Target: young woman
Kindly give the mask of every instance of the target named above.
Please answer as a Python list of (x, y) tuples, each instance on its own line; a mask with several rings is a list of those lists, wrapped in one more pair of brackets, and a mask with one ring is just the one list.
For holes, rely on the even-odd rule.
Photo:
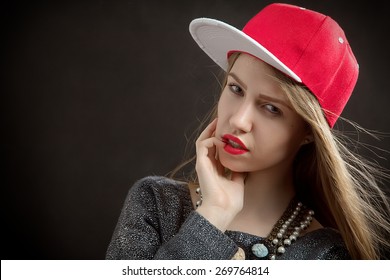
[(333, 125), (341, 113), (355, 86), (358, 74), (358, 65), (342, 29), (333, 19), (316, 12), (287, 4), (270, 4), (249, 21), (242, 31), (222, 22), (211, 19), (195, 19), (190, 26), (191, 34), (200, 46), (226, 73), (221, 95), (207, 126), (196, 141), (196, 166), (193, 179), (185, 183), (162, 177), (150, 177), (140, 180), (131, 188), (107, 252), (107, 259), (347, 259), (379, 259), (381, 249), (389, 245), (386, 236), (390, 229), (386, 215), (390, 209), (386, 198), (377, 183), (377, 177), (386, 178), (377, 166), (362, 160), (347, 149), (333, 129)]

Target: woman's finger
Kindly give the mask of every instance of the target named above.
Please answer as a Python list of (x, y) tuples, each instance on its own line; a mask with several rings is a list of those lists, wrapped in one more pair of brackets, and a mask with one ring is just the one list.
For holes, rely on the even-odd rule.
[(197, 156), (211, 156), (215, 158), (215, 147), (217, 139), (214, 136), (213, 138), (209, 138), (201, 141), (198, 141), (197, 148)]
[(201, 164), (204, 167), (208, 168), (212, 167), (216, 169), (218, 173), (219, 174), (223, 174), (222, 169), (216, 155), (217, 151), (216, 146), (218, 143), (218, 139), (214, 137), (204, 140), (199, 142), (197, 146), (197, 164)]
[(198, 138), (198, 141), (202, 141), (203, 140), (211, 137), (215, 131), (217, 122), (217, 119), (214, 119), (203, 131)]

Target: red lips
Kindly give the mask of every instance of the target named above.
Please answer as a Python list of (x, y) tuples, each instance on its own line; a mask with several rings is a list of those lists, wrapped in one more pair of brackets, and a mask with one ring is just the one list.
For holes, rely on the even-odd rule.
[(222, 141), (225, 143), (224, 150), (229, 153), (233, 155), (240, 155), (245, 153), (249, 151), (243, 142), (238, 138), (234, 136), (229, 134), (225, 134), (224, 136), (223, 134)]

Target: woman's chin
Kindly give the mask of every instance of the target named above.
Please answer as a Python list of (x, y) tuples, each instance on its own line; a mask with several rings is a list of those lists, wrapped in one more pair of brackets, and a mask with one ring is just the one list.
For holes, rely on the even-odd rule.
[(243, 164), (244, 163), (239, 162), (236, 160), (226, 159), (222, 157), (219, 158), (219, 159), (223, 167), (233, 172), (241, 173), (245, 173), (249, 172), (248, 167)]

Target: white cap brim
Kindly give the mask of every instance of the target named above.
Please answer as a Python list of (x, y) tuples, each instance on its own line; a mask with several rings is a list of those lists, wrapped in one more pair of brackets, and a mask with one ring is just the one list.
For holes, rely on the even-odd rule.
[(299, 76), (295, 74), (292, 70), (283, 63), (268, 50), (256, 41), (237, 28), (220, 21), (214, 19), (204, 18), (199, 18), (193, 20), (190, 24), (189, 28), (191, 35), (204, 52), (217, 64), (226, 72), (228, 68), (228, 53), (232, 51), (238, 51), (250, 54), (262, 60), (282, 72), (286, 74), (298, 82), (302, 82)]

